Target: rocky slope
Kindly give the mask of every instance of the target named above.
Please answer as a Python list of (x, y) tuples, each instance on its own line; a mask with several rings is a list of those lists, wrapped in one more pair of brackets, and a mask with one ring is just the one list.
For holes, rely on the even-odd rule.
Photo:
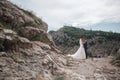
[[(7, 28), (7, 29), (11, 29), (19, 34), (17, 35), (21, 35), (20, 36), (28, 38), (30, 40), (37, 40), (47, 43), (45, 42), (49, 42), (50, 39), (47, 40), (48, 36), (48, 34), (46, 34), (46, 32), (48, 28), (47, 24), (39, 18), (35, 16), (35, 15), (28, 11), (22, 9), (11, 3), (6, 0), (0, 0), (0, 27)], [(46, 40), (43, 40), (44, 37)]]
[(31, 13), (20, 8), (10, 2), (6, 0), (0, 0), (0, 80), (53, 80), (55, 76), (59, 75), (64, 72), (61, 71), (61, 70), (66, 63), (66, 59), (65, 58), (61, 53), (55, 46), (50, 36), (47, 32), (47, 24), (43, 21)]
[(86, 60), (80, 60), (80, 61), (69, 59), (68, 63), (69, 63), (68, 67), (64, 70), (66, 73), (66, 75), (61, 76), (61, 80), (65, 80), (63, 79), (68, 80), (119, 80), (120, 78), (120, 68), (114, 66), (109, 63), (111, 60), (111, 58), (109, 57), (105, 58), (96, 58), (90, 59), (90, 58)]
[(60, 66), (62, 68), (66, 63), (66, 59), (65, 61), (64, 56), (60, 55), (60, 51), (58, 50), (53, 46), (51, 46), (47, 44), (43, 43), (39, 41), (29, 41), (27, 38), (21, 37), (16, 34), (12, 30), (4, 29), (0, 29), (0, 47), (2, 47), (0, 53), (0, 80), (38, 80), (36, 79), (41, 80), (42, 77), (42, 80), (53, 80), (53, 74), (55, 77), (55, 74), (59, 74), (60, 71), (59, 70)]
[[(1, 25), (3, 25), (4, 27), (4, 25), (8, 28), (20, 30), (18, 29), (22, 27), (31, 26), (37, 28), (43, 29), (43, 30), (47, 31), (47, 27), (48, 28), (46, 23), (39, 18), (35, 16), (35, 15), (28, 11), (22, 9), (11, 3), (6, 0), (0, 0), (0, 21), (2, 22)], [(6, 26), (7, 25), (9, 26)]]
[(57, 31), (51, 31), (49, 32), (51, 35), (55, 43), (61, 51), (62, 51), (66, 54), (72, 54), (76, 52), (79, 47), (79, 39), (84, 36), (85, 37), (87, 38), (88, 46), (88, 52), (90, 55), (91, 56), (98, 57), (102, 57), (112, 55), (114, 55), (118, 53), (120, 48), (119, 45), (120, 47), (120, 34), (118, 33), (107, 32), (99, 31), (86, 30), (73, 27), (66, 26), (62, 28)]

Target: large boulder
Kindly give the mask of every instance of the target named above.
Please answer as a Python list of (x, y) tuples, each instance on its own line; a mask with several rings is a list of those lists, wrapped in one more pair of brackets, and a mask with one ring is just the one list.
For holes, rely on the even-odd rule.
[(54, 45), (54, 43), (50, 35), (45, 32), (45, 31), (38, 28), (30, 27), (31, 26), (27, 26), (21, 29), (22, 32), (19, 32), (22, 34), (20, 35), (29, 39), (29, 40), (36, 41), (40, 41), (50, 45)]
[(4, 51), (13, 50), (18, 51), (20, 47), (21, 48), (28, 48), (32, 47), (32, 46), (31, 42), (27, 39), (19, 36), (13, 31), (8, 29), (0, 29), (0, 51)]

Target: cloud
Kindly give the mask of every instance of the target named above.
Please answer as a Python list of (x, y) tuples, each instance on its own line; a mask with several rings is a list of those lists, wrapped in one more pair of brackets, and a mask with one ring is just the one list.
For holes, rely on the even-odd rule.
[(32, 10), (40, 17), (48, 23), (49, 27), (50, 30), (55, 29), (53, 30), (58, 29), (64, 25), (65, 24), (70, 24), (76, 26), (78, 25), (93, 24), (99, 23), (103, 21), (106, 22), (120, 22), (120, 0), (48, 0), (50, 1), (46, 0), (9, 0), (19, 5), (23, 8), (27, 9)]

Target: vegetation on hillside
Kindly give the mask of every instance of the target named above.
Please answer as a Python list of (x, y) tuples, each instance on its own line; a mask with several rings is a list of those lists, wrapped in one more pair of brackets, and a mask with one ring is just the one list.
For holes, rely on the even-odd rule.
[[(54, 32), (56, 36), (54, 36), (53, 37), (53, 38), (57, 45), (58, 44), (62, 44), (66, 46), (79, 45), (78, 42), (80, 37), (81, 39), (83, 36), (87, 38), (88, 39), (96, 38), (99, 37), (99, 40), (97, 41), (102, 42), (101, 39), (103, 39), (109, 41), (120, 41), (120, 34), (118, 33), (109, 32), (97, 31), (88, 30), (77, 28), (70, 26), (64, 26), (64, 27), (60, 29), (57, 31), (52, 31), (48, 32), (52, 35), (53, 34), (54, 35)], [(61, 39), (60, 41), (58, 40), (56, 41), (55, 39), (57, 35), (57, 37), (61, 37), (60, 38), (62, 37), (63, 41)], [(68, 42), (70, 43), (68, 45), (66, 41), (70, 41)], [(71, 41), (68, 40), (72, 39), (72, 41)], [(60, 35), (58, 34), (61, 33)]]
[(120, 54), (117, 54), (117, 56), (116, 54), (111, 62), (112, 64), (120, 67)]
[[(64, 26), (64, 27), (60, 29), (57, 31), (52, 31), (48, 32), (52, 35), (52, 37), (55, 43), (59, 48), (61, 50), (66, 54), (71, 54), (75, 53), (79, 46), (79, 39), (83, 37), (86, 37), (87, 38), (88, 46), (88, 52), (90, 55), (91, 53), (93, 57), (100, 57), (111, 56), (109, 55), (113, 56), (118, 54), (117, 53), (120, 48), (120, 33), (107, 32), (101, 31), (96, 31), (88, 30), (77, 28), (70, 26)], [(114, 60), (113, 62), (116, 62), (114, 61), (119, 59), (120, 61), (120, 57), (118, 55)]]
[(59, 30), (59, 31), (63, 31), (63, 32), (68, 34), (68, 35), (72, 37), (79, 38), (84, 36), (88, 39), (90, 39), (96, 36), (99, 36), (104, 37), (108, 40), (113, 40), (117, 41), (115, 40), (120, 41), (120, 34), (118, 33), (109, 32), (99, 31), (85, 30), (86, 29), (77, 28), (70, 26), (72, 27), (68, 26), (64, 26), (64, 27)]

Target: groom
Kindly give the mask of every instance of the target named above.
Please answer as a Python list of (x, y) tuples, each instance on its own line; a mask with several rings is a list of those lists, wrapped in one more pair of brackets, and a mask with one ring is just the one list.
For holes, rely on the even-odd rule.
[(83, 37), (84, 43), (83, 45), (85, 50), (86, 56), (86, 60), (88, 58), (87, 47), (88, 49), (87, 42), (87, 41), (85, 37)]

